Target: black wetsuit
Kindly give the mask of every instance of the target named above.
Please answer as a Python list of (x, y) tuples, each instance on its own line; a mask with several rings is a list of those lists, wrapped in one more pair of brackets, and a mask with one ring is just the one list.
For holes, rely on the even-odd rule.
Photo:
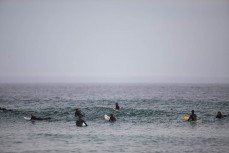
[(118, 104), (116, 104), (116, 108), (114, 109), (119, 110), (120, 110), (120, 108)]
[(42, 118), (38, 117), (38, 119), (36, 116), (32, 116), (31, 119), (32, 120), (47, 120), (52, 119), (50, 117), (46, 118)]
[(112, 122), (116, 121), (116, 118), (114, 116), (110, 116), (110, 117), (109, 121)]
[(76, 121), (76, 126), (83, 126), (83, 123), (87, 126), (86, 122), (82, 119), (81, 118)]
[(13, 110), (9, 110), (5, 108), (1, 108), (0, 106), (0, 110), (7, 111), (11, 111)]
[(227, 117), (227, 115), (217, 114), (216, 118), (219, 118), (220, 119), (224, 117)]
[(83, 116), (80, 110), (76, 110), (75, 113), (75, 117), (79, 116), (78, 117), (80, 118), (84, 117)]
[(197, 115), (195, 114), (191, 114), (188, 120), (189, 121), (196, 121), (197, 119)]

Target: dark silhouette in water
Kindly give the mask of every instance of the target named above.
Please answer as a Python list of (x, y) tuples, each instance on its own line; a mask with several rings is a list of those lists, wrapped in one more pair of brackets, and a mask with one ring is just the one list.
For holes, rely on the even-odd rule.
[(192, 113), (189, 118), (188, 121), (196, 121), (197, 120), (197, 116), (194, 112), (194, 110), (192, 110)]
[(36, 117), (34, 113), (32, 113), (31, 116), (31, 120), (34, 120), (32, 121), (37, 120), (47, 120), (52, 119), (50, 117), (46, 118), (44, 118)]
[(112, 115), (114, 114), (110, 114), (110, 118), (109, 121), (112, 122), (116, 121), (116, 118)]
[(12, 110), (0, 107), (0, 110), (7, 111), (12, 111)]
[(219, 111), (216, 116), (216, 118), (219, 118), (220, 119), (224, 117), (227, 117), (227, 115), (221, 115), (223, 114)]
[(81, 113), (80, 109), (76, 108), (75, 113), (75, 117), (83, 118), (81, 117), (85, 116)]
[(76, 126), (82, 127), (83, 126), (88, 126), (84, 119), (83, 120), (84, 115), (82, 114), (80, 109), (78, 108), (76, 108), (75, 113), (75, 117), (79, 117), (78, 118), (76, 121)]
[(86, 127), (87, 125), (88, 126), (85, 121), (81, 118), (79, 118), (76, 122), (76, 126), (81, 126), (79, 127), (85, 126), (83, 125), (84, 123)]
[(116, 110), (120, 110), (120, 107), (118, 103), (116, 103), (116, 107), (115, 108)]

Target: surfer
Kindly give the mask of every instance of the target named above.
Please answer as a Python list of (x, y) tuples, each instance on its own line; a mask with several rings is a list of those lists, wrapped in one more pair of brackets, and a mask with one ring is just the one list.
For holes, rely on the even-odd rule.
[(38, 117), (35, 116), (35, 113), (31, 113), (31, 120), (47, 120), (52, 119), (50, 117), (46, 118), (42, 118)]
[(41, 118), (37, 118), (35, 115), (35, 113), (31, 113), (31, 120), (41, 120)]
[(188, 121), (196, 121), (197, 120), (197, 116), (194, 112), (194, 110), (192, 110), (192, 113), (189, 117)]
[(82, 118), (84, 116), (81, 112), (79, 108), (76, 108), (75, 113), (75, 117), (79, 116), (77, 117)]
[(120, 107), (118, 103), (116, 103), (115, 109), (118, 110), (120, 110)]
[(110, 114), (110, 118), (109, 121), (112, 122), (116, 121), (116, 118), (112, 115), (114, 114)]
[(220, 119), (224, 117), (227, 117), (227, 115), (221, 115), (223, 114), (219, 111), (216, 116), (216, 118), (219, 118)]
[(80, 127), (84, 126), (88, 126), (85, 121), (81, 118), (79, 118), (76, 122), (76, 126), (80, 126)]
[(7, 111), (13, 111), (5, 108), (4, 108), (0, 107), (0, 110)]

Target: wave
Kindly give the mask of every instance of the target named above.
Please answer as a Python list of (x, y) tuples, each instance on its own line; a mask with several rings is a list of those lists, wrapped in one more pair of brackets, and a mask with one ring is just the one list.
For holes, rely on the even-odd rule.
[[(114, 111), (113, 107), (107, 107), (108, 102), (104, 102), (106, 106), (100, 106), (90, 105), (90, 107), (80, 107), (80, 109), (84, 115), (85, 120), (88, 121), (102, 122), (104, 114), (112, 114), (116, 117), (118, 122), (142, 123), (183, 123), (183, 116), (189, 114), (191, 110), (190, 111), (191, 106), (189, 107), (179, 104), (179, 105), (168, 103), (171, 105), (167, 105), (162, 103), (158, 107), (154, 102), (154, 107), (144, 108), (131, 108), (129, 107), (123, 108), (119, 111)], [(62, 103), (62, 106), (55, 105), (53, 108), (52, 105), (47, 105), (46, 103), (46, 108), (42, 107), (40, 108), (36, 106), (33, 110), (32, 107), (25, 108), (27, 107), (16, 109), (12, 109), (12, 111), (0, 111), (0, 119), (3, 120), (5, 119), (14, 121), (15, 120), (23, 120), (23, 117), (30, 117), (31, 113), (35, 112), (37, 117), (45, 118), (50, 117), (52, 122), (58, 122), (56, 121), (65, 122), (71, 122), (76, 120), (75, 113), (75, 104), (68, 105)], [(210, 123), (215, 122), (215, 112), (213, 107), (210, 107), (203, 102), (202, 105), (196, 112), (199, 119), (203, 120), (203, 122)], [(208, 112), (204, 109), (201, 109), (202, 107), (207, 108)], [(228, 102), (222, 106), (228, 106)], [(133, 103), (128, 102), (132, 105)], [(114, 101), (111, 102), (114, 103)]]
[[(103, 118), (104, 114), (114, 114), (118, 121), (125, 122), (141, 123), (143, 122), (148, 123), (159, 122), (161, 123), (170, 122), (178, 119), (179, 117), (182, 118), (181, 114), (177, 113), (176, 111), (170, 110), (163, 110), (141, 109), (123, 108), (119, 111), (115, 111), (113, 108), (109, 107), (87, 107), (85, 108), (80, 108), (80, 109), (83, 114), (86, 121), (103, 121)], [(23, 119), (24, 116), (29, 117), (30, 117), (31, 113), (35, 112), (36, 116), (43, 118), (50, 117), (52, 122), (59, 121), (68, 122), (77, 120), (76, 119), (75, 114), (75, 108), (71, 107), (61, 108), (49, 108), (37, 110), (15, 110), (8, 112), (1, 111), (0, 113), (5, 115), (5, 117), (10, 118)]]

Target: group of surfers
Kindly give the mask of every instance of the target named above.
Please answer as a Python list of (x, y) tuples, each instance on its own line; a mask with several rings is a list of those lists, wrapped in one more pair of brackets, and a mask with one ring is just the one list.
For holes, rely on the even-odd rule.
[[(77, 108), (75, 112), (75, 117), (78, 117), (78, 121), (77, 119), (76, 124), (78, 126), (83, 126), (83, 124), (87, 126), (86, 122), (83, 120), (84, 114), (83, 116), (79, 108)], [(194, 109), (193, 111), (192, 109), (191, 114), (188, 119), (188, 121), (197, 121), (197, 114), (196, 116)], [(226, 115), (224, 115), (219, 111), (216, 116), (216, 118), (220, 119), (228, 116)], [(110, 116), (108, 117), (110, 117), (109, 121), (112, 122), (116, 121), (116, 118), (112, 115), (114, 114), (110, 114)], [(118, 103), (116, 103), (115, 110), (120, 110), (120, 105), (119, 107)]]
[[(197, 114), (196, 116), (194, 109), (193, 111), (192, 109), (191, 114), (188, 119), (188, 121), (197, 121)], [(226, 115), (224, 115), (219, 111), (216, 116), (216, 118), (220, 119), (228, 116)]]
[[(81, 126), (79, 127), (84, 126), (88, 126), (84, 119), (83, 120), (84, 116), (79, 108), (76, 108), (75, 113), (75, 117), (77, 118), (76, 122), (76, 126)], [(51, 119), (50, 117), (46, 118), (44, 118), (36, 117), (35, 113), (33, 113), (35, 112), (31, 113), (31, 119), (30, 119), (31, 121), (40, 120), (47, 120)], [(110, 117), (109, 120), (111, 122), (115, 122), (116, 120), (116, 119), (113, 114), (110, 114), (109, 117)], [(115, 110), (120, 110), (120, 107), (119, 107), (118, 103), (116, 103)], [(4, 110), (6, 110), (5, 108)]]
[[(84, 119), (83, 120), (84, 115), (82, 114), (80, 109), (78, 108), (76, 108), (75, 113), (75, 117), (79, 117), (78, 118), (76, 121), (76, 126), (88, 126)], [(109, 120), (111, 122), (115, 122), (116, 120), (116, 119), (113, 114), (110, 114), (109, 117), (110, 117)], [(116, 103), (115, 110), (120, 110), (120, 108), (118, 104), (119, 103)]]
[[(76, 126), (88, 126), (84, 119), (83, 120), (84, 116), (83, 114), (82, 114), (80, 109), (78, 108), (76, 108), (75, 113), (75, 117), (77, 117), (76, 124)], [(32, 121), (37, 120), (47, 120), (51, 119), (50, 117), (46, 118), (44, 118), (36, 117), (35, 113), (31, 113), (31, 119)], [(197, 114), (196, 116), (194, 109), (193, 111), (192, 109), (191, 114), (188, 119), (188, 121), (197, 121)], [(228, 116), (226, 115), (224, 115), (219, 111), (216, 116), (216, 118), (220, 119)], [(113, 114), (110, 114), (109, 117), (110, 117), (109, 120), (111, 122), (115, 122), (116, 120), (116, 119)], [(115, 110), (120, 110), (120, 107), (118, 103), (116, 103), (115, 106)], [(13, 111), (5, 108), (4, 108), (0, 107), (0, 110), (7, 111)]]

